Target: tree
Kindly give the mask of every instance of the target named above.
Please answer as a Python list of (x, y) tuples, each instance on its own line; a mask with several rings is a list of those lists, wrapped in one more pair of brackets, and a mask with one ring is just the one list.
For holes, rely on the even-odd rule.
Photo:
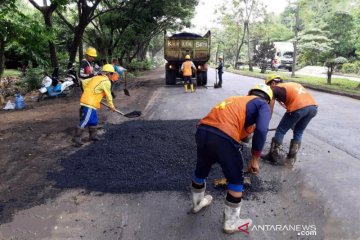
[(333, 41), (326, 36), (327, 34), (326, 32), (316, 28), (312, 28), (312, 29), (305, 30), (303, 33), (299, 35), (298, 46), (301, 57), (300, 58), (305, 64), (316, 65), (319, 61), (319, 60), (321, 53), (328, 52), (334, 49), (330, 46), (333, 44)]
[(260, 44), (256, 50), (255, 48), (254, 57), (254, 61), (258, 64), (259, 64), (261, 71), (261, 73), (265, 73), (270, 61), (274, 58), (276, 50), (274, 44), (272, 43), (268, 40), (268, 41), (260, 43)]
[[(64, 4), (68, 1), (64, 0), (55, 0), (51, 1), (51, 3), (49, 6), (46, 0), (43, 1), (43, 6), (41, 6), (36, 2), (33, 0), (29, 0), (30, 3), (37, 9), (42, 13), (47, 31), (50, 33), (54, 31), (53, 29), (52, 16), (59, 4)], [(49, 39), (48, 44), (50, 56), (51, 66), (55, 68), (56, 67), (58, 67), (58, 61), (57, 57), (55, 44), (53, 40), (54, 39)]]
[(354, 29), (354, 20), (352, 16), (348, 12), (338, 11), (333, 14), (327, 19), (327, 26), (323, 29), (329, 32), (329, 38), (333, 39), (335, 40), (332, 47), (334, 48), (334, 53), (336, 57), (342, 56), (349, 57), (354, 54), (355, 50), (354, 45), (355, 44), (353, 31)]
[(347, 62), (347, 59), (343, 57), (338, 57), (334, 59), (329, 59), (326, 63), (327, 68), (328, 66), (327, 75), (327, 82), (330, 86), (331, 82), (331, 79), (334, 69), (338, 66), (343, 64)]

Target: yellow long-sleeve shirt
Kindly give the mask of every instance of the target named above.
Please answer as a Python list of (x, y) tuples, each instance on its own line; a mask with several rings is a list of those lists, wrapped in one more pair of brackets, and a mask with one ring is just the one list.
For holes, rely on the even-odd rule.
[(100, 108), (100, 104), (103, 97), (105, 96), (108, 104), (110, 107), (114, 108), (113, 99), (111, 93), (111, 83), (107, 76), (103, 75), (99, 75), (94, 77), (90, 79), (83, 80), (82, 82), (84, 91), (81, 97), (80, 101), (80, 105), (95, 109), (96, 109)]

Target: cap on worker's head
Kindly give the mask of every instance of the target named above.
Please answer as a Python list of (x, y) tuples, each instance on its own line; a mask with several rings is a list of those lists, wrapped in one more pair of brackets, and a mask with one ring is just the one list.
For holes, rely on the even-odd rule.
[(219, 56), (218, 59), (223, 59), (223, 57), (221, 56)]
[(268, 75), (265, 81), (266, 86), (267, 85), (272, 81), (281, 82), (283, 81), (281, 77), (279, 75), (275, 74), (271, 74), (269, 75)]
[(253, 95), (258, 96), (264, 99), (269, 102), (273, 97), (273, 92), (271, 88), (265, 84), (261, 83), (256, 85), (252, 88), (250, 90), (248, 94), (249, 95)]
[(190, 59), (190, 55), (188, 53), (185, 57), (186, 60), (189, 60)]
[(105, 64), (102, 68), (102, 72), (105, 73), (114, 73), (115, 72), (114, 67), (110, 64)]
[(85, 53), (87, 55), (93, 57), (97, 57), (97, 53), (95, 48), (91, 47), (87, 48), (87, 49)]

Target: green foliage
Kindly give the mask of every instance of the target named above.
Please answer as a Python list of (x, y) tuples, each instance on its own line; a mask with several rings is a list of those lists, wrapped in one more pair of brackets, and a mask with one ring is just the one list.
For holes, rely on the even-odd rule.
[(360, 61), (355, 61), (357, 62), (349, 63), (344, 63), (341, 70), (344, 73), (352, 73), (359, 74), (360, 72)]
[(44, 72), (45, 72), (44, 68), (40, 67), (34, 68), (30, 65), (30, 66), (27, 73), (24, 77), (22, 77), (20, 83), (19, 81), (19, 86), (20, 86), (27, 91), (32, 91), (38, 89), (41, 84), (41, 82), (44, 77)]
[(313, 28), (305, 31), (299, 35), (298, 40), (298, 47), (300, 55), (300, 59), (304, 64), (308, 64), (315, 65), (319, 62), (320, 58), (320, 54), (325, 52), (329, 52), (333, 49), (331, 46), (333, 43), (333, 41), (326, 37), (326, 32), (325, 32), (320, 29)]
[(354, 17), (347, 12), (338, 11), (328, 17), (327, 22), (326, 20), (327, 25), (324, 29), (329, 32), (329, 37), (335, 40), (332, 46), (334, 48), (334, 52), (335, 56), (350, 56), (353, 51), (354, 53), (354, 36), (353, 32), (354, 28)]
[(268, 41), (260, 43), (257, 49), (255, 49), (254, 56), (254, 61), (260, 66), (261, 72), (261, 73), (265, 73), (267, 66), (268, 68), (269, 61), (271, 62), (275, 55), (276, 50), (274, 44), (269, 41)]
[(153, 64), (152, 63), (152, 62), (146, 59), (146, 60), (143, 61), (137, 60), (132, 61), (131, 63), (126, 66), (126, 68), (130, 71), (137, 71), (148, 70), (152, 69)]

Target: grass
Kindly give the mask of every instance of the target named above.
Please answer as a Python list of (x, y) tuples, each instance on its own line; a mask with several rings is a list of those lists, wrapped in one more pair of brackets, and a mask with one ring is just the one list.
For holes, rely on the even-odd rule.
[(4, 72), (2, 77), (18, 77), (22, 74), (21, 71), (13, 69), (6, 69)]
[(306, 86), (317, 88), (324, 89), (337, 92), (353, 94), (360, 96), (360, 89), (356, 87), (360, 84), (360, 82), (358, 82), (342, 78), (332, 78), (331, 85), (327, 84), (327, 77), (317, 77), (300, 75), (296, 75), (296, 77), (292, 77), (288, 74), (290, 73), (282, 72), (268, 71), (264, 74), (260, 73), (258, 69), (256, 69), (252, 72), (246, 69), (240, 70), (231, 69), (227, 69), (227, 71), (247, 76), (265, 79), (268, 74), (275, 73), (281, 76), (286, 81), (297, 82), (305, 85)]

